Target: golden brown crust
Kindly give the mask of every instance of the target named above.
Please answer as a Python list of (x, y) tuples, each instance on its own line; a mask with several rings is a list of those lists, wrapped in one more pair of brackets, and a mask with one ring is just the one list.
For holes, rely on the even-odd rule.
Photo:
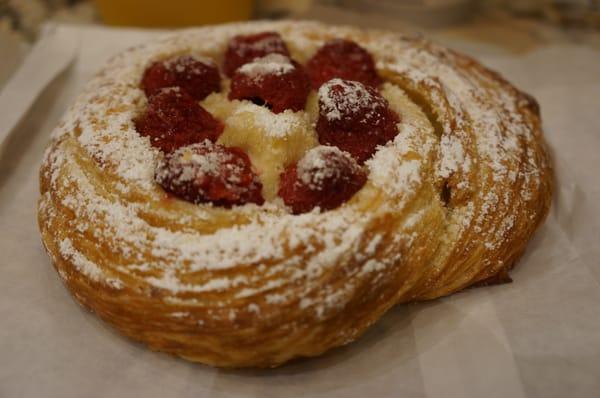
[[(41, 168), (38, 219), (43, 242), (64, 282), (77, 300), (125, 335), (145, 343), (152, 349), (172, 353), (190, 360), (223, 367), (275, 366), (298, 356), (313, 356), (356, 339), (391, 306), (404, 302), (437, 298), (507, 274), (548, 212), (552, 193), (552, 172), (541, 131), (538, 105), (534, 99), (470, 58), (419, 39), (387, 33), (325, 26), (320, 24), (287, 22), (243, 24), (183, 31), (159, 42), (137, 48), (113, 59), (89, 85), (58, 127)], [(379, 73), (386, 79), (385, 94), (402, 117), (400, 136), (367, 163), (371, 174), (367, 185), (349, 203), (334, 211), (293, 216), (274, 204), (261, 208), (249, 205), (230, 210), (199, 206), (167, 198), (152, 181), (151, 169), (158, 156), (142, 138), (136, 137), (129, 121), (143, 106), (144, 100), (136, 85), (145, 64), (166, 55), (190, 51), (218, 59), (227, 40), (236, 33), (265, 30), (280, 30), (296, 58), (303, 63), (326, 38), (349, 37), (366, 47), (375, 56)]]

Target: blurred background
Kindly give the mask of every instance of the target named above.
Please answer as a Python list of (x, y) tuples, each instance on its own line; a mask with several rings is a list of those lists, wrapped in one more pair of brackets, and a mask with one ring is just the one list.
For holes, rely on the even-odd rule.
[(178, 0), (0, 0), (0, 87), (18, 66), (47, 21), (81, 24), (103, 24), (112, 26), (154, 28), (171, 28), (256, 19), (275, 19), (288, 18), (321, 20), (327, 22), (397, 30), (422, 32), (445, 44), (463, 43), (460, 49), (469, 51), (469, 45), (477, 51), (501, 51), (521, 53), (551, 42), (582, 43), (600, 49), (600, 0), (341, 0), (222, 0), (214, 1)]

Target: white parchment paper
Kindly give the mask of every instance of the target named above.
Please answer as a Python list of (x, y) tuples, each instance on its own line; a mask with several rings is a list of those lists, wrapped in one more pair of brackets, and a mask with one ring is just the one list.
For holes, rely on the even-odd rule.
[[(65, 38), (77, 37), (76, 59), (43, 90), (35, 79), (22, 79), (10, 86), (25, 98), (29, 92), (42, 92), (27, 112), (22, 102), (3, 104), (0, 117), (21, 121), (0, 144), (0, 397), (246, 397), (600, 397), (600, 102), (600, 52), (577, 46), (546, 47), (525, 55), (482, 57), (484, 62), (533, 95), (540, 101), (547, 139), (553, 153), (558, 183), (552, 212), (512, 274), (514, 283), (466, 291), (434, 302), (400, 306), (392, 310), (359, 341), (316, 359), (293, 363), (275, 370), (223, 371), (189, 363), (147, 349), (120, 336), (75, 303), (60, 282), (42, 248), (36, 225), (37, 178), (38, 166), (49, 135), (61, 115), (88, 78), (111, 55), (126, 47), (151, 39), (157, 32), (59, 26), (47, 30), (42, 54), (52, 62), (54, 57), (64, 57)], [(44, 69), (46, 64), (33, 53), (24, 67)]]

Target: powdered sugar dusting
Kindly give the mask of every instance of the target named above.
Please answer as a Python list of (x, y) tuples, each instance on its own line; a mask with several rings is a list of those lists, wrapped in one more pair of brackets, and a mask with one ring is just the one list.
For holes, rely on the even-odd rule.
[(443, 135), (440, 142), (441, 162), (440, 160), (439, 175), (443, 178), (448, 178), (453, 173), (457, 171), (461, 168), (463, 168), (468, 171), (470, 164), (470, 160), (466, 156), (462, 143), (457, 137), (453, 136)]
[(417, 186), (421, 181), (421, 163), (417, 160), (403, 160), (399, 151), (393, 146), (389, 146), (381, 149), (367, 164), (370, 170), (370, 178), (374, 184), (391, 196), (406, 195), (414, 193)]
[(334, 78), (323, 84), (318, 91), (318, 95), (320, 106), (327, 119), (331, 121), (340, 120), (343, 114), (351, 114), (354, 110), (358, 108), (370, 110), (374, 113), (382, 104), (382, 99), (372, 95), (362, 83), (355, 81), (351, 81)]
[[(170, 157), (171, 164), (164, 164), (164, 167), (157, 167), (156, 176), (156, 180), (160, 182), (168, 179), (171, 184), (182, 184), (193, 181), (200, 176), (205, 175), (211, 177), (220, 177), (223, 165), (233, 160), (233, 156), (229, 152), (215, 151), (209, 150), (213, 145), (210, 141), (206, 140), (204, 142), (183, 147), (174, 152)], [(234, 178), (239, 172), (240, 167), (235, 163), (226, 164), (231, 168), (228, 178)], [(176, 174), (172, 167), (177, 167)], [(170, 178), (175, 174), (176, 178)], [(229, 181), (235, 183), (238, 181)]]
[(265, 75), (283, 75), (294, 70), (295, 68), (291, 61), (287, 56), (275, 53), (273, 53), (256, 59), (249, 63), (242, 65), (237, 71), (247, 76), (254, 78), (259, 78)]
[[(298, 112), (294, 112), (289, 109), (277, 114), (272, 113), (269, 109), (247, 102), (245, 102), (236, 109), (227, 122), (237, 122), (236, 116), (247, 114), (252, 115), (252, 121), (256, 127), (262, 130), (266, 134), (273, 137), (282, 138), (288, 136), (298, 129), (307, 124), (308, 115)], [(244, 126), (235, 126), (242, 128)]]
[[(297, 165), (297, 171), (300, 181), (313, 190), (318, 191), (322, 189), (324, 181), (339, 178), (344, 167), (358, 168), (358, 166), (350, 155), (336, 147), (322, 145), (309, 150)], [(344, 164), (340, 165), (341, 161)]]
[(175, 57), (167, 59), (163, 63), (166, 69), (174, 71), (178, 73), (187, 73), (193, 75), (203, 75), (206, 70), (195, 67), (194, 63), (189, 61), (194, 61), (202, 63), (206, 65), (212, 66), (216, 65), (213, 59), (208, 57), (196, 54), (192, 54), (184, 57)]
[(266, 35), (258, 40), (249, 43), (245, 43), (245, 47), (247, 46), (250, 50), (259, 52), (270, 53), (275, 53), (281, 50), (281, 43), (279, 37), (275, 35)]
[(59, 244), (59, 249), (62, 256), (71, 260), (77, 270), (87, 277), (96, 282), (102, 282), (113, 288), (118, 289), (123, 288), (123, 282), (117, 278), (108, 278), (100, 267), (96, 264), (84, 257), (79, 251), (75, 249), (70, 239), (65, 237)]

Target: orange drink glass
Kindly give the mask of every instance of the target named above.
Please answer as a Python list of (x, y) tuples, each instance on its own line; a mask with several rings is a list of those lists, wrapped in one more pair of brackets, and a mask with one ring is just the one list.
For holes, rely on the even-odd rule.
[(110, 25), (149, 27), (175, 27), (201, 25), (246, 20), (252, 17), (254, 6), (254, 0), (219, 0), (213, 1), (189, 0), (95, 0), (95, 3), (104, 22)]

